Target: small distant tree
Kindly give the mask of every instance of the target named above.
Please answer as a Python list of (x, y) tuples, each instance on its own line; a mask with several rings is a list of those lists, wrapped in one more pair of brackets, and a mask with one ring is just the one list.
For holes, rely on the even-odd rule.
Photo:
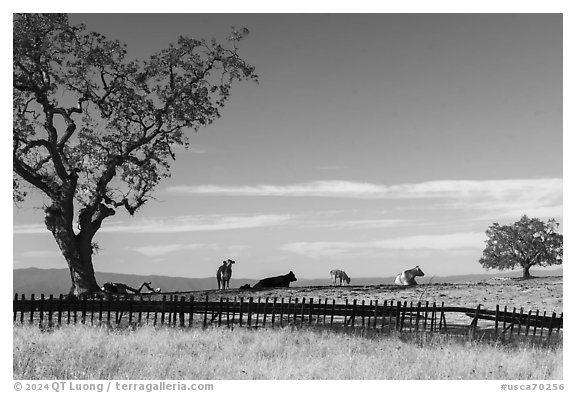
[(523, 278), (531, 277), (529, 269), (534, 266), (543, 266), (560, 265), (563, 261), (563, 235), (557, 232), (559, 224), (552, 218), (546, 223), (536, 218), (528, 218), (525, 214), (520, 220), (510, 225), (502, 225), (495, 223), (485, 232), (488, 237), (483, 254), (479, 261), (484, 268), (504, 270), (519, 267), (523, 268)]
[(144, 205), (162, 179), (169, 176), (171, 161), (175, 159), (174, 147), (189, 145), (184, 131), (208, 125), (220, 116), (220, 111), (229, 97), (232, 83), (241, 80), (258, 80), (253, 68), (238, 55), (236, 45), (249, 31), (233, 29), (227, 44), (183, 37), (144, 61), (127, 61), (125, 45), (100, 34), (86, 31), (83, 25), (71, 25), (66, 14), (15, 14), (13, 20), (13, 200), (21, 202), (26, 195), (26, 188), (42, 191), (46, 198), (44, 223), (53, 236), (68, 264), (72, 284), (70, 295), (77, 296), (99, 291), (94, 274), (92, 256), (95, 251), (94, 237), (106, 218), (123, 209), (132, 215)]

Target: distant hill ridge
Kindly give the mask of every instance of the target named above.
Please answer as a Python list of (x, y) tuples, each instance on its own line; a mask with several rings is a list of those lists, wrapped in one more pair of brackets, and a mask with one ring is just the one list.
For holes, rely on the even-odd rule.
[[(26, 294), (53, 294), (68, 293), (71, 284), (69, 269), (52, 269), (26, 268), (26, 269), (13, 269), (13, 293)], [(151, 282), (154, 288), (160, 288), (166, 292), (207, 290), (217, 288), (216, 277), (196, 278), (175, 277), (154, 275), (139, 275), (101, 272), (95, 272), (96, 279), (99, 284), (107, 282), (120, 282), (137, 288), (144, 282)], [(521, 271), (511, 271), (506, 273), (462, 275), (441, 277), (431, 276), (419, 277), (419, 283), (446, 283), (473, 282), (485, 280), (496, 277), (521, 277)], [(352, 277), (351, 285), (368, 285), (393, 284), (395, 277), (380, 277), (360, 278)], [(290, 286), (318, 286), (331, 284), (330, 278), (312, 279), (299, 279)], [(552, 270), (534, 270), (530, 273), (535, 276), (563, 276), (563, 268)], [(242, 285), (247, 284), (253, 285), (259, 279), (232, 278), (230, 282), (230, 288), (238, 288)]]

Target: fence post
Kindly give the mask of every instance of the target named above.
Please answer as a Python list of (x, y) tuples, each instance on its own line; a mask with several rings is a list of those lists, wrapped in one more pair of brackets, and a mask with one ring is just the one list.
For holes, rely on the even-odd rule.
[(381, 327), (382, 331), (383, 331), (385, 324), (386, 314), (387, 304), (387, 300), (385, 300), (383, 305), (382, 316)]
[(20, 323), (23, 324), (24, 322), (25, 307), (24, 309), (25, 302), (25, 296), (26, 295), (22, 294), (22, 299), (21, 297), (22, 303), (22, 307), (20, 309)]
[(18, 294), (17, 292), (14, 296), (13, 309), (13, 322), (16, 322), (17, 316), (17, 312), (18, 298)]
[(281, 300), (280, 309), (280, 327), (283, 327), (283, 323), (284, 307), (284, 299), (282, 296)]
[(511, 323), (510, 330), (510, 337), (511, 339), (513, 335), (514, 323), (516, 315), (516, 309), (517, 308), (513, 307)]
[(223, 299), (221, 295), (220, 297), (219, 303), (218, 320), (218, 327), (222, 326), (221, 325), (222, 315), (223, 309), (222, 304), (223, 306)]
[(374, 305), (374, 318), (373, 329), (376, 329), (377, 327), (377, 317), (378, 305), (378, 301), (376, 298)]
[(496, 305), (495, 323), (495, 336), (498, 337), (498, 328), (499, 310), (499, 305)]
[(192, 327), (193, 323), (194, 309), (194, 296), (192, 296), (190, 297), (189, 306), (189, 327)]
[(240, 298), (240, 304), (239, 317), (239, 326), (242, 327), (243, 323), (243, 304), (244, 300), (242, 295)]
[(264, 309), (263, 318), (262, 326), (265, 327), (266, 323), (267, 316), (268, 312), (267, 308), (268, 306), (269, 297), (267, 296), (265, 299), (264, 305)]
[(248, 309), (247, 324), (250, 328), (251, 324), (252, 311), (253, 301), (253, 297), (251, 297), (249, 298)]
[(401, 302), (397, 300), (396, 313), (395, 326), (395, 330), (398, 331), (400, 330), (400, 326), (401, 310)]
[(420, 316), (421, 308), (421, 304), (420, 300), (417, 304), (416, 324), (416, 331), (419, 331)]
[(426, 331), (427, 323), (429, 308), (429, 301), (426, 301), (425, 308), (424, 322), (423, 326), (423, 330)]
[(546, 312), (545, 310), (542, 316), (541, 322), (540, 335), (540, 341), (542, 338), (546, 317)]
[(48, 326), (51, 327), (53, 326), (53, 321), (52, 323), (53, 317), (52, 319), (53, 307), (53, 303), (54, 299), (52, 294), (49, 295), (48, 314)]
[(506, 319), (508, 315), (507, 314), (507, 305), (505, 305), (503, 315), (503, 321), (502, 325), (503, 332), (503, 336), (505, 336), (506, 328)]
[(539, 310), (536, 310), (535, 318), (534, 323), (533, 333), (533, 337), (535, 337), (538, 323), (539, 321)]
[(530, 328), (531, 316), (532, 310), (529, 310), (527, 318), (527, 322), (526, 327), (525, 336), (528, 336)]
[(255, 312), (256, 316), (255, 321), (256, 319), (254, 326), (257, 327), (258, 327), (259, 322), (260, 310), (261, 302), (261, 298), (259, 295), (258, 299), (258, 303), (255, 306)]
[(301, 313), (300, 322), (300, 326), (303, 326), (304, 317), (305, 313), (305, 307), (306, 299), (307, 298), (303, 297), (301, 305)]
[(560, 317), (560, 321), (559, 321), (557, 329), (557, 333), (559, 333), (561, 327), (563, 327), (563, 312), (561, 312)]
[(440, 330), (442, 329), (442, 325), (443, 323), (445, 333), (447, 331), (447, 327), (445, 314), (444, 309), (444, 302), (442, 302), (441, 307), (440, 325)]
[(351, 324), (352, 328), (354, 328), (356, 312), (357, 303), (357, 299), (354, 299), (353, 302), (352, 311), (352, 315), (350, 319), (351, 320)]
[(436, 312), (436, 302), (433, 302), (432, 312), (431, 323), (431, 332), (433, 332), (436, 327), (437, 329)]
[(272, 328), (274, 327), (276, 311), (277, 297), (274, 297), (272, 305), (272, 309), (271, 324)]
[(323, 321), (322, 323), (324, 327), (326, 324), (326, 318), (328, 311), (328, 298), (325, 298), (324, 302), (323, 313)]
[(229, 327), (230, 325), (230, 301), (229, 303), (230, 298), (228, 297), (226, 297), (226, 326)]
[(309, 325), (313, 324), (312, 323), (312, 319), (313, 311), (314, 302), (313, 298), (310, 298), (309, 301)]
[(293, 323), (296, 324), (297, 314), (298, 297), (294, 299), (293, 314)]
[(207, 294), (205, 298), (204, 310), (203, 327), (206, 328), (207, 324), (208, 309), (208, 305), (209, 297)]
[(39, 309), (39, 326), (42, 326), (43, 324), (44, 312), (44, 301), (45, 299), (44, 294), (41, 294), (40, 298)]
[(58, 312), (57, 323), (59, 327), (61, 324), (62, 307), (63, 299), (63, 294), (60, 294), (59, 297), (58, 308)]
[(333, 324), (335, 309), (335, 299), (333, 299), (331, 311), (330, 325), (332, 328)]
[(364, 311), (365, 305), (365, 301), (363, 298), (361, 306), (362, 323), (362, 328), (366, 327), (365, 326), (365, 315)]
[(551, 317), (550, 320), (548, 328), (548, 340), (549, 340), (552, 333), (553, 327), (553, 323), (555, 319), (557, 313), (553, 312)]
[(474, 318), (471, 324), (470, 329), (472, 337), (473, 339), (475, 336), (475, 334), (477, 326), (479, 316), (480, 308), (480, 303), (475, 310)]
[(520, 335), (521, 333), (522, 328), (523, 312), (523, 307), (521, 307), (519, 312), (519, 316), (518, 321), (519, 321), (518, 326), (518, 333), (516, 334)]
[(404, 301), (402, 309), (401, 319), (400, 324), (400, 331), (402, 331), (404, 326), (405, 317), (407, 305), (407, 301)]
[(30, 316), (29, 323), (32, 324), (33, 324), (35, 308), (35, 294), (31, 294), (30, 307)]
[(129, 302), (128, 321), (128, 326), (130, 326), (132, 325), (133, 313), (133, 306), (134, 298), (132, 297), (129, 298)]
[(180, 298), (179, 311), (180, 327), (183, 328), (185, 327), (185, 304), (186, 304), (185, 300), (185, 296), (181, 296)]

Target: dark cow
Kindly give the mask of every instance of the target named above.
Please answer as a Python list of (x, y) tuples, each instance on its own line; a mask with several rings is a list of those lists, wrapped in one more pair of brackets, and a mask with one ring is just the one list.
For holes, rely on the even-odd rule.
[(261, 280), (254, 285), (252, 289), (256, 290), (264, 288), (283, 287), (289, 287), (291, 282), (297, 281), (296, 277), (291, 270), (288, 274), (279, 276), (266, 278)]

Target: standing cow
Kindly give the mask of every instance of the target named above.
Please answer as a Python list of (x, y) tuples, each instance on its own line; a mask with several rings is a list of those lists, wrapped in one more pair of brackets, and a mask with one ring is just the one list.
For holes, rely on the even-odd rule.
[(228, 261), (223, 261), (222, 265), (218, 268), (216, 276), (218, 284), (218, 289), (224, 289), (229, 288), (229, 283), (232, 273), (232, 265), (236, 262), (228, 258)]

